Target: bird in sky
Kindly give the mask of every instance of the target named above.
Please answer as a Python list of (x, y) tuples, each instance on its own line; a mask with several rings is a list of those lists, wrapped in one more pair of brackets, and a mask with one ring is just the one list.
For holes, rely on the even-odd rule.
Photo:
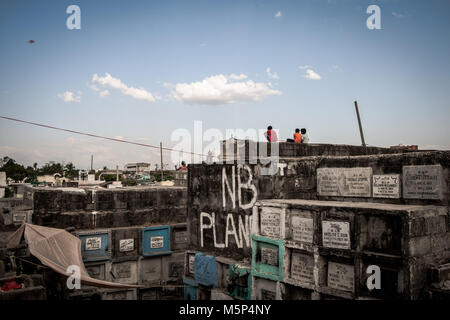
[(33, 40), (29, 40), (28, 43), (32, 44), (36, 41)]

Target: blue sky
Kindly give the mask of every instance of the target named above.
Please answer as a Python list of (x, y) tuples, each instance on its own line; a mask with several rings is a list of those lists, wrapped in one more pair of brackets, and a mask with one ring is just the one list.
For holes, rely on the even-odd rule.
[[(5, 1), (0, 2), (0, 115), (155, 145), (162, 141), (165, 146), (175, 145), (169, 138), (175, 129), (184, 128), (192, 131), (195, 119), (203, 121), (203, 129), (216, 128), (224, 132), (227, 128), (263, 129), (269, 124), (278, 129), (280, 138), (290, 138), (294, 128), (306, 127), (312, 143), (361, 144), (352, 101), (358, 100), (367, 144), (378, 146), (417, 144), (422, 148), (450, 149), (450, 104), (450, 2), (442, 0), (422, 1), (393, 0), (389, 1), (312, 0), (308, 1), (77, 1)], [(99, 140), (0, 120), (0, 156), (8, 155), (20, 162), (42, 164), (50, 160), (72, 162), (82, 168), (90, 165), (90, 154), (94, 154), (95, 167), (122, 165), (128, 162), (143, 161), (158, 162), (158, 153), (150, 149)], [(66, 8), (74, 3), (81, 8), (81, 30), (68, 30)], [(381, 30), (368, 30), (366, 8), (373, 3), (381, 8)]]

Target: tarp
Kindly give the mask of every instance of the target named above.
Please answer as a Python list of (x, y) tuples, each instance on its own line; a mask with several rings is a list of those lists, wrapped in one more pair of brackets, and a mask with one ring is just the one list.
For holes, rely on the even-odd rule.
[(119, 288), (138, 288), (143, 286), (131, 285), (116, 283), (95, 279), (89, 276), (82, 259), (81, 248), (81, 240), (68, 232), (62, 229), (46, 227), (25, 223), (23, 223), (19, 229), (10, 237), (7, 248), (15, 248), (19, 246), (23, 235), (28, 246), (30, 253), (41, 261), (42, 264), (67, 277), (73, 275), (67, 272), (68, 267), (72, 265), (79, 266), (80, 270), (80, 279), (82, 284), (100, 287)]

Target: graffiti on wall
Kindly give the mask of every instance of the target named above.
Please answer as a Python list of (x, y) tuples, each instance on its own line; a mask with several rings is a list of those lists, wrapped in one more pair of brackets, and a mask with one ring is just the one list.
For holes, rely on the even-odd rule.
[[(214, 248), (228, 248), (232, 242), (240, 249), (251, 246), (250, 229), (251, 231), (251, 215), (243, 215), (235, 213), (227, 213), (225, 221), (224, 237), (219, 237), (225, 241), (218, 241), (217, 229), (218, 220), (215, 213), (200, 212), (200, 246), (204, 247), (204, 235), (206, 230), (212, 231)], [(225, 210), (227, 206), (227, 201), (231, 201), (231, 205), (234, 210), (237, 207), (244, 210), (251, 209), (254, 205), (258, 196), (258, 192), (256, 187), (253, 182), (253, 173), (251, 168), (245, 164), (239, 164), (236, 166), (232, 166), (231, 170), (228, 174), (225, 166), (222, 170), (222, 205)], [(244, 203), (243, 191), (251, 194), (250, 201)], [(230, 241), (233, 237), (234, 241)]]

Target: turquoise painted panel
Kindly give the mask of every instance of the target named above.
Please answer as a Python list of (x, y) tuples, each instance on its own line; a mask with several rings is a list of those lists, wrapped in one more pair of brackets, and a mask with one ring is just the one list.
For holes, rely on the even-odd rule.
[(188, 278), (183, 278), (184, 290), (184, 300), (197, 300), (197, 285), (195, 282), (195, 280)]
[(256, 276), (276, 281), (284, 281), (284, 240), (276, 240), (252, 234), (252, 274)]
[(81, 241), (81, 249), (83, 261), (98, 261), (109, 260), (111, 257), (110, 232), (106, 231), (99, 232), (88, 232), (76, 234)]
[(142, 252), (143, 256), (150, 256), (170, 254), (172, 253), (171, 249), (170, 236), (170, 226), (159, 226), (157, 227), (150, 227), (142, 229)]
[(228, 293), (231, 297), (235, 297), (246, 300), (250, 300), (251, 298), (252, 279), (251, 274), (251, 268), (242, 268), (237, 265), (238, 264), (234, 264), (230, 266), (229, 273), (229, 279), (231, 284), (228, 288)]

